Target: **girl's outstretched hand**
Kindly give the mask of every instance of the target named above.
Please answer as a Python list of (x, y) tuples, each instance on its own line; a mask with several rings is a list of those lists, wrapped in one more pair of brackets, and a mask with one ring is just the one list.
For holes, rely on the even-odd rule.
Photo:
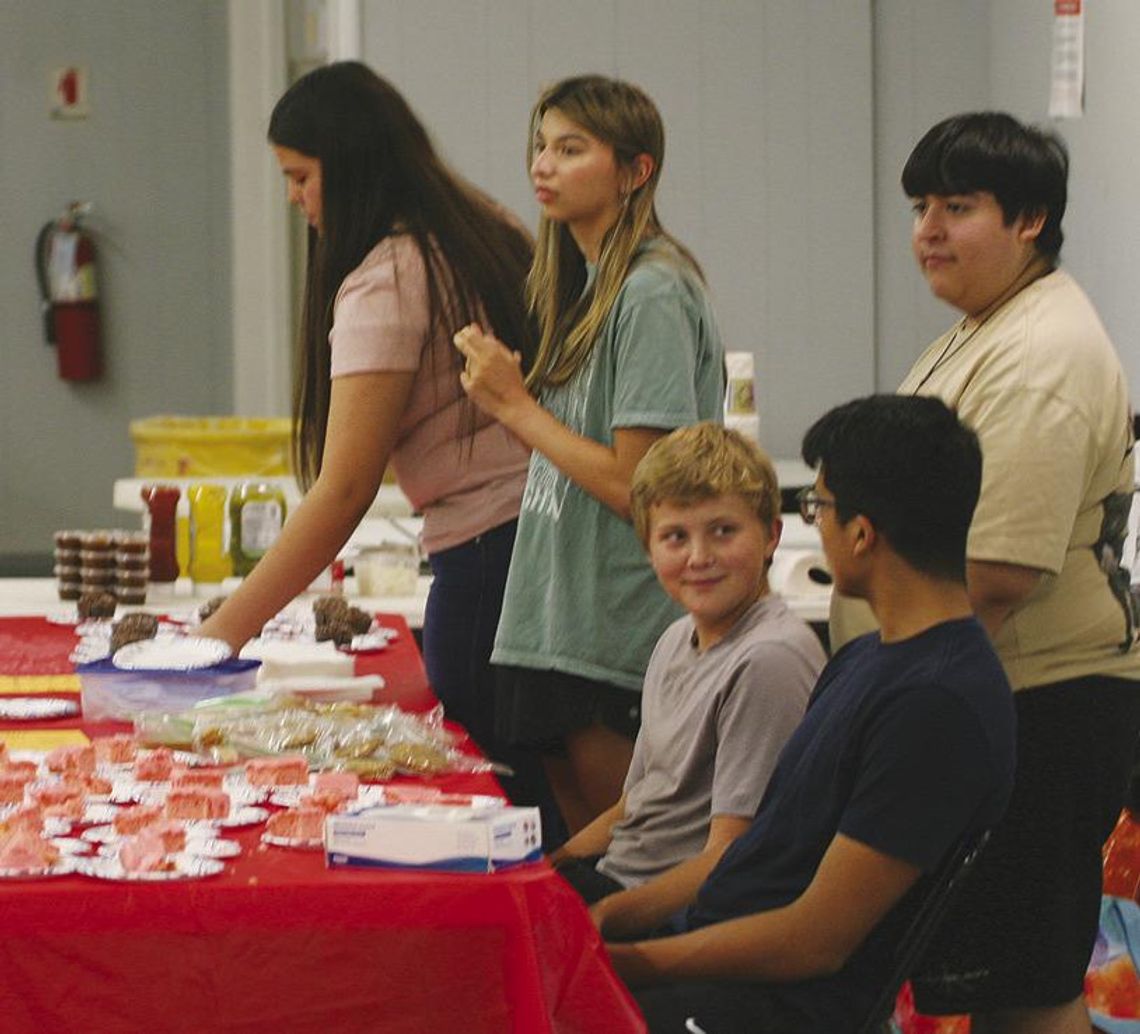
[(510, 350), (494, 336), (484, 333), (478, 324), (472, 323), (458, 331), (453, 338), (454, 345), (465, 358), (465, 367), (460, 376), (461, 385), (470, 399), (491, 416), (503, 421), (513, 406), (532, 401), (526, 388), (521, 368), (522, 354)]

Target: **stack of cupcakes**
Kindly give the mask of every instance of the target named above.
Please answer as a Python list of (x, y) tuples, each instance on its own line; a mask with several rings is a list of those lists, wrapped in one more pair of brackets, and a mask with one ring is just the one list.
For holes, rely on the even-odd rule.
[(149, 536), (143, 531), (104, 530), (86, 531), (65, 530), (55, 532), (55, 572), (60, 600), (68, 601), (105, 596), (124, 604), (145, 604), (149, 575)]
[(146, 531), (130, 532), (121, 531), (115, 534), (115, 585), (114, 592), (118, 602), (129, 605), (145, 603), (149, 576), (149, 535)]
[(59, 599), (66, 601), (78, 600), (82, 592), (80, 568), (81, 531), (71, 530), (55, 531), (54, 572), (57, 580)]

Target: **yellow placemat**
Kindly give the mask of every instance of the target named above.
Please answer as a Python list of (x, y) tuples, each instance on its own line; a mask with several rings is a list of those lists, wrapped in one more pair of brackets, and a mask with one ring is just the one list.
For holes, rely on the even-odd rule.
[(91, 741), (82, 730), (75, 729), (65, 730), (32, 730), (0, 730), (0, 738), (11, 750), (48, 751), (61, 746), (84, 745)]
[(79, 693), (81, 688), (79, 677), (74, 674), (56, 674), (54, 675), (0, 675), (0, 695), (25, 695), (55, 693)]

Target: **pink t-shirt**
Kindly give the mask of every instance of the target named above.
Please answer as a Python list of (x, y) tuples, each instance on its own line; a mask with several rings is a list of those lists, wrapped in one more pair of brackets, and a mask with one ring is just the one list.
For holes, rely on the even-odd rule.
[(416, 371), (410, 397), (399, 424), (392, 460), (399, 485), (416, 509), (424, 514), (423, 545), (428, 554), (445, 550), (518, 516), (530, 451), (501, 425), (476, 409), (475, 435), (466, 435), (471, 404), (465, 401), (450, 338), (455, 328), (445, 328), (428, 342), (429, 313), (424, 262), (413, 237), (395, 234), (380, 242), (342, 282), (334, 304), (334, 319), (330, 337), (332, 378), (381, 371)]

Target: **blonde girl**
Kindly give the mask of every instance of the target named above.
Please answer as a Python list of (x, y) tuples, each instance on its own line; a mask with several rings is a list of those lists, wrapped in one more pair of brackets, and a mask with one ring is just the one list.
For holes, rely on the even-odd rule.
[(656, 106), (638, 86), (599, 76), (582, 76), (561, 81), (543, 93), (533, 110), (529, 151), (530, 175), (541, 211), (535, 257), (527, 282), (527, 300), (541, 330), (535, 364), (524, 377), (520, 355), (472, 324), (454, 336), (466, 366), (460, 380), (469, 397), (533, 449), (493, 660), (501, 666), (497, 710), (500, 736), (538, 749), (570, 833), (619, 799), (639, 723), (641, 683), (658, 634), (679, 614), (657, 583), (629, 521), (632, 470), (653, 442), (676, 427), (721, 416), (724, 384), (722, 347), (700, 269), (690, 253), (663, 229), (656, 212), (655, 195), (664, 156), (664, 129)]

